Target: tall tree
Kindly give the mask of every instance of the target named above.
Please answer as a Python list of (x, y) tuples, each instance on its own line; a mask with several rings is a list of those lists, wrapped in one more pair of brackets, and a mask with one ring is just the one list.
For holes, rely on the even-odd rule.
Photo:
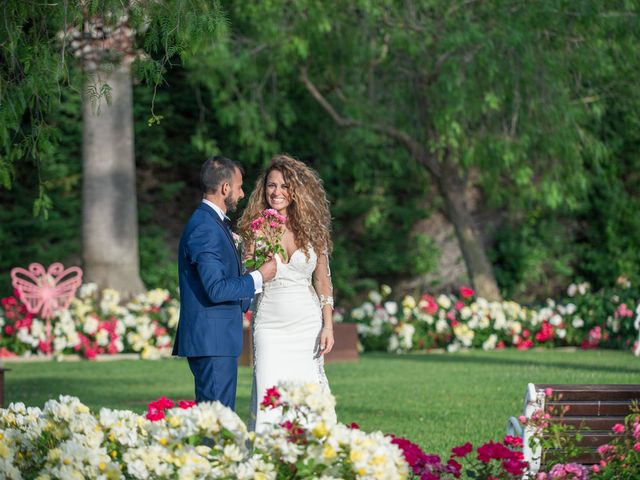
[[(11, 1), (4, 4), (5, 21), (2, 27), (0, 56), (6, 61), (0, 91), (0, 100), (5, 106), (0, 133), (3, 155), (0, 161), (0, 179), (6, 188), (11, 187), (11, 168), (14, 161), (31, 160), (37, 164), (47, 161), (46, 153), (55, 147), (56, 135), (46, 125), (47, 112), (57, 103), (57, 91), (76, 81), (83, 82), (83, 256), (86, 278), (104, 287), (116, 287), (126, 295), (137, 293), (144, 289), (139, 272), (138, 225), (135, 185), (135, 165), (133, 141), (132, 68), (135, 61), (138, 75), (155, 87), (160, 84), (165, 66), (171, 58), (188, 56), (199, 45), (213, 41), (225, 23), (216, 2), (198, 1), (161, 1), (78, 0), (59, 4)], [(43, 179), (35, 207), (36, 213), (51, 207)], [(75, 75), (73, 66), (66, 63), (72, 53), (81, 59), (81, 75)], [(153, 111), (152, 101), (150, 125), (161, 120)], [(141, 62), (137, 61), (140, 54), (145, 54)]]
[[(259, 103), (257, 113), (269, 119), (264, 123), (274, 129), (286, 112), (287, 98), (281, 91), (297, 80), (327, 115), (327, 120), (345, 129), (364, 129), (392, 142), (428, 174), (438, 193), (437, 203), (454, 227), (471, 281), (481, 296), (498, 300), (500, 294), (483, 237), (483, 226), (477, 223), (463, 193), (470, 187), (478, 189), (488, 201), (522, 211), (536, 207), (573, 209), (585, 191), (584, 151), (598, 142), (583, 128), (593, 116), (590, 87), (580, 82), (586, 71), (599, 68), (597, 58), (606, 55), (596, 39), (606, 39), (608, 30), (625, 31), (636, 17), (631, 6), (549, 0), (536, 2), (510, 1), (491, 2), (430, 0), (391, 1), (387, 0), (326, 3), (313, 0), (294, 2), (284, 1), (252, 2), (229, 6), (236, 40), (227, 47), (233, 53), (217, 55), (216, 60), (247, 57), (247, 69), (256, 69), (253, 100)], [(237, 81), (230, 81), (232, 95), (241, 88)], [(265, 106), (275, 103), (277, 111), (265, 111)]]

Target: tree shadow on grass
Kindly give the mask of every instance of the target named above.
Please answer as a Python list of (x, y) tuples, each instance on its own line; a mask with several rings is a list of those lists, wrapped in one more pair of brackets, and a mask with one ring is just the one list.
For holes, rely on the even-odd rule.
[[(393, 360), (427, 363), (456, 364), (472, 363), (501, 366), (508, 365), (512, 365), (532, 367), (556, 368), (578, 370), (594, 372), (625, 373), (640, 374), (640, 361), (631, 356), (629, 360), (637, 362), (637, 366), (612, 366), (587, 363), (581, 363), (550, 361), (541, 361), (528, 358), (519, 359), (511, 357), (507, 357), (476, 355), (472, 353), (463, 352), (451, 354), (446, 353), (430, 354), (413, 354), (399, 355), (393, 358)], [(381, 353), (368, 353), (367, 358), (377, 358), (389, 360), (389, 355)], [(544, 351), (539, 353), (544, 355)]]

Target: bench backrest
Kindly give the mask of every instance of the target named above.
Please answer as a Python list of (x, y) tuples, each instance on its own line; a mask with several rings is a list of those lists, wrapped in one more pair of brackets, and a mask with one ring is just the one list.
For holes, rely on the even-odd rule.
[[(552, 414), (551, 422), (570, 426), (583, 436), (581, 441), (577, 442), (577, 446), (584, 447), (584, 451), (574, 461), (584, 464), (591, 464), (599, 462), (599, 457), (596, 452), (597, 447), (609, 442), (613, 436), (612, 427), (616, 424), (624, 424), (625, 416), (632, 412), (631, 407), (634, 402), (640, 403), (640, 385), (630, 384), (534, 384), (535, 391), (544, 391), (550, 387), (553, 391), (552, 397), (544, 399), (544, 412)], [(564, 412), (560, 417), (558, 412)]]

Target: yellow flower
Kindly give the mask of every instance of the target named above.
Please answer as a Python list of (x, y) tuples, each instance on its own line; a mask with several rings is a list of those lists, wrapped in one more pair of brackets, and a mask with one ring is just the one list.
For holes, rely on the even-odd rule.
[(4, 458), (8, 458), (10, 454), (10, 451), (6, 443), (4, 442), (0, 442), (0, 457)]
[(167, 418), (167, 422), (170, 426), (175, 428), (179, 426), (180, 426), (181, 422), (180, 418), (176, 416), (172, 416)]
[(168, 442), (168, 441), (165, 437), (161, 437), (163, 438), (160, 438), (159, 442), (162, 446), (166, 446)]
[(335, 458), (337, 454), (334, 448), (327, 444), (323, 449), (323, 457), (326, 459), (330, 459)]
[(312, 430), (312, 434), (317, 438), (320, 438), (325, 437), (328, 433), (328, 431), (324, 423), (325, 422), (321, 422)]
[(106, 464), (104, 462), (100, 462), (100, 465), (99, 463), (98, 467), (100, 471), (104, 471), (106, 467)]
[(350, 453), (350, 458), (351, 462), (356, 462), (362, 459), (363, 456), (362, 451), (358, 450), (352, 450)]

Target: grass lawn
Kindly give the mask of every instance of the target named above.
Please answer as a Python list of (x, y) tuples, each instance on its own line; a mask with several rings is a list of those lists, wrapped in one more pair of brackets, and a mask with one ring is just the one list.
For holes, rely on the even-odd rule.
[[(573, 383), (640, 383), (640, 360), (627, 352), (607, 351), (584, 351), (570, 352), (548, 351), (503, 351), (487, 352), (476, 351), (456, 354), (402, 355), (364, 354), (358, 363), (329, 364), (326, 369), (333, 392), (337, 398), (338, 417), (343, 423), (357, 422), (365, 431), (378, 430), (407, 437), (420, 444), (429, 452), (446, 453), (449, 448), (465, 441), (477, 442), (503, 436), (508, 416), (520, 414), (526, 382)], [(145, 411), (147, 402), (163, 395), (174, 399), (193, 398), (192, 378), (185, 360), (172, 360), (160, 361), (69, 362), (55, 363), (12, 363), (5, 365), (12, 370), (6, 373), (5, 401), (22, 401), (29, 405), (40, 406), (48, 399), (63, 393), (77, 396), (93, 409), (105, 406)], [(237, 412), (247, 419), (250, 400), (251, 372), (250, 368), (240, 368)]]

